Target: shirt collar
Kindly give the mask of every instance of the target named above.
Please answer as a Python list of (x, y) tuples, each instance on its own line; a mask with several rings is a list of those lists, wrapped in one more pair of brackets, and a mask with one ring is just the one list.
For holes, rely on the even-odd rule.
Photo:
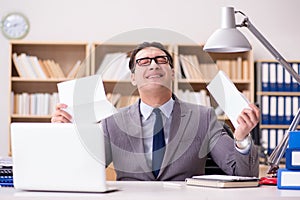
[[(174, 102), (173, 98), (170, 98), (167, 102), (159, 107), (159, 108), (164, 115), (168, 118), (169, 118), (172, 112), (175, 100)], [(148, 119), (152, 112), (154, 108), (146, 104), (141, 100), (140, 105), (140, 109), (141, 113), (144, 118), (144, 119)]]

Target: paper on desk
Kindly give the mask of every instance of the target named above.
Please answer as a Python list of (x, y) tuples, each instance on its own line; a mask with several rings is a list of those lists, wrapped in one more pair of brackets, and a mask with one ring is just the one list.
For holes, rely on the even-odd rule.
[(252, 109), (249, 106), (249, 100), (240, 92), (238, 90), (233, 83), (225, 73), (221, 69), (218, 73), (209, 84), (207, 88), (217, 102), (221, 109), (223, 110), (230, 120), (235, 128), (239, 127), (238, 126), (237, 118), (241, 113), (244, 108), (248, 108)]
[(69, 105), (65, 110), (73, 117), (73, 122), (95, 123), (117, 112), (116, 108), (107, 100), (104, 88), (102, 79), (100, 75), (95, 75), (73, 80), (62, 82), (57, 84), (60, 102)]

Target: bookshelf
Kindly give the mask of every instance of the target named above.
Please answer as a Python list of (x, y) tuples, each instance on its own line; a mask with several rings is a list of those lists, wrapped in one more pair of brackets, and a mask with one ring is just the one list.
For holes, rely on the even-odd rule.
[[(245, 96), (252, 102), (254, 102), (254, 71), (253, 56), (252, 51), (245, 52), (241, 53), (211, 53), (209, 54), (203, 51), (203, 45), (182, 45), (180, 44), (175, 46), (174, 53), (174, 62), (176, 74), (175, 79), (174, 91), (177, 95), (180, 90), (186, 91), (190, 91), (195, 92), (203, 91), (209, 96), (209, 94), (206, 87), (210, 81), (217, 73), (219, 69), (223, 69), (229, 77), (234, 83), (239, 90), (239, 91), (244, 92)], [(194, 71), (191, 72), (192, 76), (186, 75), (185, 72), (189, 73), (189, 70), (184, 70), (185, 66), (190, 64)], [(227, 121), (233, 130), (234, 129), (232, 125), (226, 116), (220, 115), (219, 120)], [(216, 105), (212, 98), (209, 97), (211, 106), (215, 107)], [(195, 57), (190, 60), (190, 56)], [(198, 74), (195, 76), (193, 75)]]
[[(10, 91), (15, 94), (26, 93), (30, 94), (37, 93), (53, 93), (57, 92), (57, 88), (56, 84), (62, 81), (68, 80), (73, 78), (59, 77), (38, 78), (20, 76), (13, 60), (13, 53), (19, 55), (23, 53), (30, 56), (35, 56), (39, 59), (46, 60), (51, 59), (58, 63), (61, 69), (66, 76), (75, 66), (78, 60), (83, 62), (79, 75), (72, 77), (76, 78), (87, 75), (101, 74), (109, 70), (101, 64), (105, 60), (105, 56), (109, 54), (116, 54), (113, 60), (106, 65), (114, 69), (112, 75), (117, 72), (116, 66), (124, 66), (121, 72), (128, 70), (128, 62), (124, 60), (129, 53), (135, 48), (137, 44), (129, 43), (105, 43), (95, 42), (90, 44), (83, 42), (49, 42), (37, 41), (33, 42), (27, 41), (11, 41), (9, 51), (11, 56), (10, 59)], [(227, 62), (240, 60), (238, 61), (247, 65), (246, 70), (239, 69), (245, 75), (238, 78), (231, 78), (240, 91), (245, 90), (249, 91), (249, 98), (252, 103), (254, 100), (254, 77), (252, 52), (223, 54), (212, 54), (208, 55), (203, 49), (203, 45), (194, 45), (175, 44), (166, 46), (174, 59), (174, 65), (175, 75), (173, 86), (173, 92), (177, 95), (180, 90), (188, 90), (193, 91), (206, 90), (207, 84), (214, 76), (217, 72), (217, 68), (213, 61), (223, 61)], [(139, 95), (136, 87), (132, 86), (129, 78), (121, 74), (121, 78), (117, 76), (108, 78), (103, 76), (103, 81), (106, 93), (110, 95), (110, 100), (114, 101), (113, 94), (118, 94), (126, 98), (116, 107), (121, 107), (133, 103)], [(182, 77), (181, 61), (178, 55), (195, 55), (201, 67), (204, 67), (204, 71), (200, 70), (206, 76), (202, 77), (186, 78)], [(50, 122), (51, 113), (42, 115), (22, 114), (17, 114), (12, 110), (9, 117), (9, 124), (12, 122)], [(108, 169), (108, 180), (115, 180), (115, 175), (112, 165)], [(229, 120), (224, 116), (220, 116), (219, 120)], [(13, 108), (13, 96), (11, 96), (11, 108)]]
[[(260, 126), (261, 130), (262, 146), (267, 154), (270, 154), (282, 139), (286, 131), (291, 123), (294, 116), (298, 110), (299, 106), (300, 96), (300, 88), (296, 80), (294, 80), (286, 70), (275, 60), (259, 60), (255, 62), (256, 76), (256, 98), (260, 105), (261, 109), (261, 124)], [(300, 61), (288, 61), (291, 65), (295, 71), (299, 73)]]
[[(10, 58), (10, 85), (10, 111), (8, 127), (13, 122), (50, 122), (52, 111), (55, 107), (57, 96), (57, 83), (74, 78), (78, 76), (84, 76), (89, 74), (89, 59), (86, 59), (89, 52), (89, 47), (88, 43), (82, 42), (67, 42), (19, 41), (11, 41), (9, 50)], [(67, 77), (70, 73), (72, 68), (79, 64), (78, 71), (71, 76)], [(56, 66), (52, 65), (45, 69), (42, 62), (56, 62)], [(35, 57), (36, 61), (43, 61), (37, 65), (29, 59)], [(43, 71), (44, 76), (40, 76), (36, 70), (47, 70), (49, 71)], [(50, 75), (50, 70), (54, 68), (61, 71), (52, 71)], [(31, 74), (28, 74), (28, 70), (31, 70)], [(60, 74), (62, 72), (64, 76)]]

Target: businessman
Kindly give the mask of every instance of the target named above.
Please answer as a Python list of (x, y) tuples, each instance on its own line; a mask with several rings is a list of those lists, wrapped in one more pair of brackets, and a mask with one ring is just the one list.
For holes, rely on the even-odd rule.
[[(239, 125), (234, 132), (234, 139), (228, 136), (223, 127), (222, 123), (218, 121), (213, 108), (196, 105), (180, 101), (172, 92), (172, 81), (174, 77), (173, 61), (172, 57), (162, 44), (155, 42), (150, 43), (146, 42), (139, 45), (132, 51), (129, 63), (132, 84), (137, 87), (140, 97), (139, 101), (130, 106), (122, 108), (115, 114), (101, 121), (105, 139), (106, 166), (113, 162), (117, 176), (117, 180), (132, 180), (153, 181), (157, 180), (170, 181), (181, 181), (188, 177), (204, 174), (206, 160), (208, 152), (222, 170), (229, 175), (258, 176), (258, 152), (249, 134), (259, 121), (260, 111), (255, 105), (249, 104), (250, 108), (244, 109), (237, 119)], [(71, 116), (62, 109), (68, 106), (62, 103), (57, 105), (51, 121), (56, 122), (66, 123), (71, 121)]]

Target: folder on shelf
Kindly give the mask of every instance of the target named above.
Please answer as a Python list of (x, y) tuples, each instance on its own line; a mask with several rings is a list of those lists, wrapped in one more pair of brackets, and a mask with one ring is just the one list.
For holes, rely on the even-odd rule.
[(270, 116), (269, 123), (272, 124), (277, 124), (277, 111), (278, 113), (277, 106), (277, 97), (275, 96), (270, 96)]
[(269, 154), (269, 133), (268, 129), (262, 129), (261, 132), (261, 144), (264, 150), (266, 150)]
[(218, 73), (209, 84), (207, 88), (217, 102), (221, 109), (223, 110), (230, 120), (235, 128), (239, 127), (238, 126), (238, 122), (237, 121), (238, 117), (241, 113), (244, 108), (250, 108), (248, 99), (239, 91), (238, 90), (233, 83), (225, 73), (221, 69)]
[(283, 129), (277, 129), (277, 137), (276, 146), (280, 143), (284, 136), (285, 132), (285, 130)]
[(276, 67), (276, 63), (269, 63), (269, 72), (270, 74), (269, 79), (270, 91), (277, 91), (276, 76), (277, 69)]
[(262, 91), (269, 91), (269, 64), (265, 62), (264, 61), (261, 65), (261, 69), (262, 85)]
[(286, 70), (284, 70), (284, 81), (285, 91), (288, 91), (286, 92), (291, 91), (292, 91), (291, 87), (291, 83), (292, 79), (290, 73)]
[(263, 96), (261, 97), (262, 107), (262, 124), (269, 124), (269, 112), (270, 114), (269, 109), (269, 96)]
[(294, 117), (298, 111), (299, 107), (299, 97), (298, 96), (294, 96), (293, 98), (292, 96), (292, 114), (291, 115), (293, 119)]
[(291, 123), (293, 118), (292, 117), (292, 97), (288, 96), (286, 96), (285, 99), (285, 123), (283, 124), (289, 124)]
[(269, 147), (271, 151), (277, 146), (277, 133), (276, 129), (269, 129)]
[[(294, 93), (295, 92), (299, 91), (298, 88), (298, 83), (296, 79), (292, 78), (291, 89)], [(294, 70), (298, 75), (299, 73), (298, 72), (299, 70), (298, 63), (293, 63), (291, 64)]]
[(284, 119), (285, 121), (284, 116), (284, 97), (280, 96), (278, 96), (277, 99), (277, 111), (278, 109), (277, 116), (277, 124), (284, 124)]
[(286, 90), (284, 88), (284, 69), (278, 62), (277, 65), (277, 91), (282, 91)]

